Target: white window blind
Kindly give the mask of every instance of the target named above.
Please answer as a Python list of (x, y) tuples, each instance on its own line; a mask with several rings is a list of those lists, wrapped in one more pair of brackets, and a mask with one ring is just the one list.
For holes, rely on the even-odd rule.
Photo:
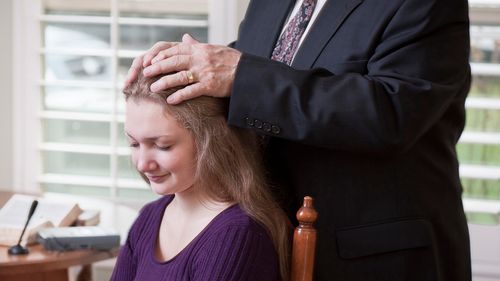
[(464, 191), (464, 203), (470, 223), (491, 224), (496, 225), (500, 223), (500, 4), (500, 0), (478, 1), (471, 0), (470, 4), (471, 34), (471, 54), (470, 58), (473, 77), (471, 89), (466, 103), (467, 113), (466, 127), (457, 148), (461, 165), (460, 170)]
[(473, 80), (469, 96), (466, 102), (467, 117), (465, 130), (457, 147), (460, 164), (460, 171), (464, 192), (464, 205), (469, 223), (471, 243), (473, 281), (485, 281), (500, 280), (500, 0), (469, 0), (471, 25), (471, 53), (470, 57)]
[(183, 33), (189, 33), (204, 43), (208, 41), (208, 4), (206, 0), (152, 1), (137, 0), (133, 1), (75, 1), (47, 0), (39, 2), (39, 14), (36, 19), (40, 30), (39, 50), (40, 72), (37, 90), (31, 93), (38, 95), (38, 136), (39, 171), (36, 181), (43, 192), (58, 192), (105, 197), (120, 201), (144, 199), (154, 196), (132, 166), (130, 160), (130, 151), (123, 134), (124, 108), (121, 85), (133, 59), (158, 41), (179, 41)]

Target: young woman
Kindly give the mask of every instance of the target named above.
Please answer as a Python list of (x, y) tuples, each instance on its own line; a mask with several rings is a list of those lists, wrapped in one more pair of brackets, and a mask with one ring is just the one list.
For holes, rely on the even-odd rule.
[(154, 192), (163, 196), (143, 208), (131, 229), (126, 243), (121, 250), (111, 280), (121, 281), (126, 280), (239, 280), (286, 280), (288, 276), (289, 236), (289, 223), (284, 213), (273, 199), (264, 182), (259, 160), (258, 143), (255, 135), (249, 131), (228, 126), (225, 119), (227, 112), (227, 101), (215, 98), (201, 97), (176, 106), (168, 105), (166, 99), (172, 91), (159, 93), (150, 93), (150, 86), (157, 78), (146, 78), (141, 76), (125, 89), (126, 111), (125, 131), (132, 150), (132, 161), (141, 175), (150, 185)]

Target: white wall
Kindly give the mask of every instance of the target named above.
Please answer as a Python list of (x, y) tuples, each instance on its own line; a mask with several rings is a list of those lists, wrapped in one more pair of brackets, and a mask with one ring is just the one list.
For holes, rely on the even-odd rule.
[(12, 101), (12, 16), (12, 4), (14, 0), (2, 0), (0, 3), (0, 83), (1, 87), (0, 98), (0, 189), (10, 189), (13, 181), (12, 176)]
[(225, 45), (235, 40), (237, 36), (239, 24), (244, 16), (246, 10), (250, 0), (209, 0), (209, 15), (210, 13), (209, 22), (209, 42), (215, 44), (221, 44)]
[(469, 224), (469, 229), (471, 240), (472, 271), (473, 275), (473, 281), (496, 281), (500, 280), (500, 225), (485, 225)]

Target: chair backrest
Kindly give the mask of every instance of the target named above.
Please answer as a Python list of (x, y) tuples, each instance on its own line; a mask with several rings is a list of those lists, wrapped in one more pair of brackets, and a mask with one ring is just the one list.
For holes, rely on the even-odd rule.
[(294, 233), (292, 250), (291, 277), (291, 281), (313, 281), (314, 261), (315, 255), (317, 234), (314, 225), (317, 219), (318, 214), (313, 205), (313, 198), (309, 196), (305, 196), (302, 207), (297, 211), (297, 218), (299, 222), (299, 226), (296, 227)]

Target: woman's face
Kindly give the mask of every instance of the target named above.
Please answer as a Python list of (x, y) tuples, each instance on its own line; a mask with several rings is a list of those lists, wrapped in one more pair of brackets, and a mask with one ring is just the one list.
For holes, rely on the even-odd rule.
[(191, 188), (193, 186), (196, 168), (195, 151), (195, 145), (193, 137), (187, 129), (180, 126), (178, 122), (171, 116), (164, 112), (162, 106), (151, 101), (145, 100), (135, 101), (131, 99), (126, 103), (126, 111), (125, 132), (132, 151), (132, 160), (138, 171), (144, 174), (149, 180), (153, 191), (158, 194), (163, 195), (179, 193)]

